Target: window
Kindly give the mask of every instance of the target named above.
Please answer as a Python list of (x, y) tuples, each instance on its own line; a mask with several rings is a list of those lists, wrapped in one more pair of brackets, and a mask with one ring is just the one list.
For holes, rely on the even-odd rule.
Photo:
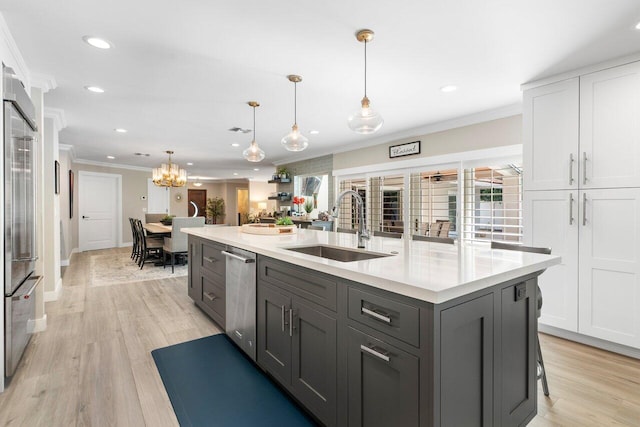
[(370, 202), (368, 208), (370, 214), (369, 223), (371, 231), (377, 231), (397, 233), (404, 233), (404, 199), (405, 195), (404, 186), (404, 175), (391, 175), (370, 178), (369, 187)]
[(415, 173), (411, 173), (411, 234), (426, 235), (434, 237), (457, 237), (457, 232), (456, 224), (457, 218), (458, 169), (448, 169)]
[(463, 202), (464, 213), (462, 238), (467, 240), (521, 242), (522, 238), (522, 168), (517, 164), (505, 165), (464, 169)]

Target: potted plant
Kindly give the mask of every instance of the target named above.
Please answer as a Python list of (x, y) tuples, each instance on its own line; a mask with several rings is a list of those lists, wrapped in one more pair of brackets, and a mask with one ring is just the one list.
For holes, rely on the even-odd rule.
[(288, 169), (284, 166), (280, 166), (277, 170), (277, 174), (278, 174), (281, 180), (288, 179), (289, 175), (289, 173)]
[(172, 223), (172, 219), (176, 216), (174, 215), (166, 215), (159, 221), (164, 225), (171, 225)]
[(225, 203), (222, 197), (207, 198), (206, 211), (207, 221), (213, 224), (217, 224), (218, 217), (224, 217), (225, 213)]
[(304, 204), (304, 209), (308, 216), (311, 214), (314, 209), (314, 205), (312, 200), (309, 199), (308, 198)]

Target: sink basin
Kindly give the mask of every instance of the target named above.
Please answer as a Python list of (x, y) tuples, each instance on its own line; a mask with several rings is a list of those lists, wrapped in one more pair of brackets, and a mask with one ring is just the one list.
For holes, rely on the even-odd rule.
[(390, 254), (386, 254), (374, 252), (348, 249), (333, 246), (319, 245), (312, 246), (285, 248), (289, 250), (302, 253), (343, 262), (351, 262), (385, 257), (390, 256)]

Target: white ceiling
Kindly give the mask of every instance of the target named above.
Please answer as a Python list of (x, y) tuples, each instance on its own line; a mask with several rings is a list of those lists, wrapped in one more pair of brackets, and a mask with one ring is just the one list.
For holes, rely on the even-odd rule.
[[(375, 0), (365, 1), (255, 0), (216, 1), (198, 0), (57, 0), (0, 0), (0, 10), (31, 72), (53, 75), (58, 87), (45, 95), (45, 106), (64, 110), (68, 125), (60, 134), (60, 143), (73, 145), (77, 159), (150, 167), (166, 160), (165, 149), (175, 150), (174, 160), (193, 174), (223, 178), (271, 176), (273, 163), (306, 158), (392, 140), (400, 133), (458, 117), (520, 103), (520, 84), (567, 70), (640, 51), (640, 31), (634, 29), (640, 18), (639, 0)], [(356, 135), (347, 128), (346, 117), (358, 106), (363, 94), (363, 46), (353, 35), (360, 28), (373, 28), (377, 37), (368, 47), (368, 94), (372, 104), (386, 119), (383, 128), (373, 136)], [(293, 85), (285, 77), (290, 73), (304, 76), (298, 87), (298, 124), (310, 140), (310, 148), (297, 155), (281, 148), (280, 139), (289, 131), (293, 121)], [(268, 157), (260, 164), (247, 163), (240, 154), (251, 142), (251, 135), (228, 132), (230, 127), (252, 128), (252, 109), (245, 102), (256, 99), (263, 105), (257, 109), (257, 141)], [(98, 50), (81, 41), (84, 35), (98, 35), (114, 43), (114, 49)], [(94, 94), (83, 89), (88, 84), (105, 88), (105, 94)], [(442, 93), (439, 88), (452, 83), (460, 88), (456, 92)], [(130, 130), (124, 135), (112, 131), (118, 127)], [(320, 131), (320, 135), (307, 135), (312, 128)], [(134, 156), (135, 152), (150, 153), (149, 157)]]

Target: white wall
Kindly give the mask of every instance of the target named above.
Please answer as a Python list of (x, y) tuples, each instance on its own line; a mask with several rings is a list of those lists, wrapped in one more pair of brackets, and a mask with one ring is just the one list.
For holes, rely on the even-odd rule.
[[(44, 221), (43, 228), (44, 252), (43, 256), (44, 262), (43, 281), (46, 300), (56, 300), (61, 290), (62, 285), (60, 263), (60, 212), (59, 195), (55, 194), (54, 183), (54, 161), (59, 161), (58, 133), (60, 129), (55, 119), (45, 114), (43, 132), (43, 155), (44, 165), (43, 170), (45, 178), (43, 187), (44, 203)], [(61, 170), (60, 180), (63, 179)]]

